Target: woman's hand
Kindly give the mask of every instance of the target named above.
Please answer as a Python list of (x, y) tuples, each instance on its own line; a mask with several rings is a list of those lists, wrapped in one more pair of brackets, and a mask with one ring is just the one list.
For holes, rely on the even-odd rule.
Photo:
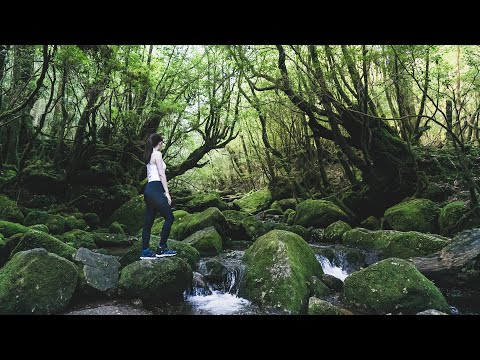
[(170, 204), (171, 206), (171, 198), (169, 193), (167, 192), (166, 191), (165, 195), (167, 198), (169, 206)]

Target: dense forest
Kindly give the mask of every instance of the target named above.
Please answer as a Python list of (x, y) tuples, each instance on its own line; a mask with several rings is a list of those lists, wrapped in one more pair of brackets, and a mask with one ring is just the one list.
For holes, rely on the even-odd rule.
[[(457, 45), (202, 45), (0, 45), (0, 313), (89, 313), (81, 307), (97, 297), (124, 313), (236, 313), (351, 314), (480, 313), (479, 273), (480, 179), (480, 46)], [(143, 155), (147, 138), (155, 131), (164, 137), (163, 155), (175, 218), (168, 245), (179, 253), (174, 258), (156, 260), (153, 268), (138, 260), (145, 209), (143, 194), (147, 180)], [(164, 220), (159, 216), (152, 229), (152, 247), (156, 241)]]

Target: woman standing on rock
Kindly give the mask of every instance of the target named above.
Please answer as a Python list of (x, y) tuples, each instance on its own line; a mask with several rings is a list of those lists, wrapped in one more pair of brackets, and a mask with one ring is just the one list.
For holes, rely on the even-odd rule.
[[(167, 247), (167, 240), (174, 220), (174, 216), (171, 207), (171, 199), (167, 184), (167, 179), (165, 173), (166, 166), (160, 151), (163, 145), (163, 139), (161, 135), (154, 133), (149, 136), (146, 143), (145, 150), (144, 159), (147, 169), (147, 177), (148, 181), (144, 193), (144, 198), (146, 205), (146, 209), (145, 218), (142, 235), (143, 246), (140, 259), (154, 259), (158, 257), (172, 256), (176, 255), (176, 251), (172, 250)], [(165, 220), (161, 233), (160, 243), (155, 253), (150, 249), (150, 241), (151, 229), (158, 210)]]

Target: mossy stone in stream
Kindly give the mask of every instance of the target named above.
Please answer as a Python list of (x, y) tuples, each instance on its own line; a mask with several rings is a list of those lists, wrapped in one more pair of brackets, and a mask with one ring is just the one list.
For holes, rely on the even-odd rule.
[(438, 205), (432, 201), (427, 199), (413, 199), (405, 201), (387, 209), (384, 214), (385, 220), (391, 227), (392, 229), (400, 231), (415, 231), (427, 233), (436, 233), (439, 210)]
[(125, 235), (124, 227), (125, 227), (124, 225), (117, 222), (113, 222), (109, 227), (109, 233), (114, 234), (118, 234)]
[(227, 210), (228, 208), (227, 204), (221, 199), (219, 194), (215, 192), (210, 193), (200, 193), (195, 195), (194, 198), (187, 202), (185, 205), (186, 208), (190, 213), (203, 211), (210, 207), (217, 207), (220, 211)]
[(309, 298), (308, 309), (308, 315), (342, 315), (342, 313), (340, 309), (332, 304), (326, 301), (320, 299), (316, 297), (311, 297)]
[(77, 249), (83, 247), (89, 249), (93, 249), (97, 248), (95, 241), (95, 238), (93, 234), (79, 229), (75, 229), (65, 233), (61, 237), (62, 241), (67, 244)]
[(146, 209), (143, 195), (138, 195), (130, 200), (119, 208), (115, 210), (111, 217), (111, 222), (117, 222), (125, 225), (128, 234), (135, 234), (143, 226)]
[(324, 236), (324, 240), (328, 242), (338, 242), (342, 240), (342, 238), (343, 234), (352, 229), (350, 225), (343, 221), (339, 220), (331, 224), (325, 229)]
[(239, 207), (241, 211), (244, 211), (248, 213), (254, 214), (258, 212), (266, 209), (272, 200), (272, 195), (268, 189), (263, 189), (254, 191), (247, 194), (241, 198), (233, 201), (233, 203)]
[(296, 208), (296, 215), (294, 220), (294, 224), (298, 224), (307, 227), (312, 226), (314, 227), (325, 228), (334, 222), (340, 220), (347, 222), (349, 221), (347, 214), (336, 205), (329, 201), (321, 200), (312, 200), (308, 199), (299, 203)]
[(71, 246), (66, 244), (54, 237), (41, 231), (29, 229), (22, 237), (18, 243), (18, 244), (12, 251), (11, 257), (18, 252), (32, 249), (37, 248), (43, 248), (52, 253), (54, 253), (69, 260), (70, 260), (77, 250)]
[(200, 256), (214, 256), (220, 254), (223, 250), (221, 237), (213, 226), (211, 226), (204, 229), (198, 231), (187, 237), (182, 241), (188, 244), (195, 248), (200, 254)]

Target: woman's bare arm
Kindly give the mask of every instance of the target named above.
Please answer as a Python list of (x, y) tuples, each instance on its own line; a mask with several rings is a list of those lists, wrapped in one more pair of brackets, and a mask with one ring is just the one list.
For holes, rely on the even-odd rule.
[(154, 156), (156, 166), (158, 170), (162, 184), (166, 194), (169, 194), (169, 188), (168, 190), (167, 180), (164, 168), (163, 167), (163, 158), (161, 152), (156, 152)]

